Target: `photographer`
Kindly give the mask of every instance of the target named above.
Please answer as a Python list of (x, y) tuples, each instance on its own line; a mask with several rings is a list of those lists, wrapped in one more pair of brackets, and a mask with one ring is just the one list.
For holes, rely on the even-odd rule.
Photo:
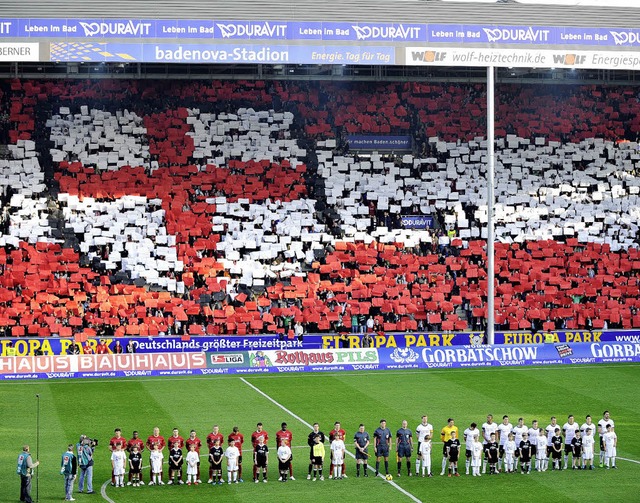
[(73, 486), (77, 471), (77, 459), (73, 452), (74, 444), (69, 444), (66, 452), (62, 454), (60, 474), (64, 476), (65, 498), (66, 501), (74, 501), (73, 494)]
[(97, 440), (91, 439), (82, 434), (79, 441), (76, 445), (76, 448), (78, 463), (80, 470), (78, 488), (80, 493), (83, 493), (85, 482), (86, 480), (86, 486), (87, 494), (94, 494), (92, 483), (94, 462), (93, 457), (94, 450), (97, 445)]
[(34, 501), (31, 497), (31, 480), (33, 471), (39, 464), (39, 460), (33, 463), (29, 445), (24, 445), (22, 453), (18, 456), (17, 465), (17, 473), (20, 475), (21, 479), (20, 501), (28, 503), (32, 503)]

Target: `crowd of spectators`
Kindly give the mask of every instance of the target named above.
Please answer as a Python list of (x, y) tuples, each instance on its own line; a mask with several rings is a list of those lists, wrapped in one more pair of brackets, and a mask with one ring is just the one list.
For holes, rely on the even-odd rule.
[[(467, 84), (298, 82), (290, 81), (13, 81), (0, 85), (0, 115), (9, 118), (8, 144), (33, 143), (46, 183), (40, 206), (23, 218), (12, 203), (24, 188), (2, 183), (3, 237), (34, 216), (51, 228), (34, 239), (5, 239), (0, 250), (0, 333), (6, 335), (176, 335), (280, 333), (293, 338), (310, 332), (484, 330), (486, 322), (486, 209), (484, 157), (485, 99), (483, 86)], [(496, 125), (500, 183), (496, 257), (496, 325), (504, 330), (639, 328), (637, 275), (640, 266), (637, 218), (637, 143), (619, 144), (622, 139), (635, 141), (640, 129), (640, 103), (632, 90), (611, 86), (498, 86)], [(350, 133), (389, 135), (411, 134), (414, 151), (368, 156), (349, 151)], [(402, 215), (432, 216), (434, 228), (421, 230), (403, 229)], [(110, 124), (123, 138), (110, 144), (105, 125)], [(67, 151), (62, 148), (73, 132), (83, 139)], [(130, 155), (148, 152), (129, 163), (121, 144)], [(123, 228), (109, 222), (125, 214)]]

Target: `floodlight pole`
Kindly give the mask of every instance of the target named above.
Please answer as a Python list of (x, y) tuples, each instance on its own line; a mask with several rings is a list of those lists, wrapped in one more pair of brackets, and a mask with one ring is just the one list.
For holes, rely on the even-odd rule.
[(487, 68), (487, 156), (488, 160), (486, 180), (487, 178), (487, 209), (488, 213), (487, 226), (487, 277), (488, 281), (487, 292), (487, 320), (486, 335), (488, 344), (494, 344), (494, 289), (494, 278), (495, 274), (494, 269), (494, 168), (495, 161), (494, 146), (494, 121), (495, 117), (494, 98), (494, 91), (495, 69), (492, 65)]

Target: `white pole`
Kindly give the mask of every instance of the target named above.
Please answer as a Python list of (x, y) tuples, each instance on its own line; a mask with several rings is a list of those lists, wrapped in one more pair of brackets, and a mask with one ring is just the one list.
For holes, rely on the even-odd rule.
[(487, 177), (487, 201), (488, 211), (487, 234), (487, 275), (488, 279), (487, 298), (487, 325), (486, 334), (488, 344), (494, 344), (494, 299), (494, 274), (494, 165), (495, 161), (494, 152), (494, 121), (495, 117), (494, 100), (494, 82), (495, 70), (491, 65), (487, 69), (487, 154), (488, 158)]

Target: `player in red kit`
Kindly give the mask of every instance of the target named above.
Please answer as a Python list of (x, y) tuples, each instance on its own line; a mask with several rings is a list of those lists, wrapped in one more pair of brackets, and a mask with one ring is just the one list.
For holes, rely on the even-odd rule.
[(179, 430), (175, 427), (172, 432), (172, 437), (171, 435), (167, 441), (169, 443), (167, 444), (173, 446), (177, 441), (179, 449), (183, 449), (184, 447), (185, 442), (183, 437), (179, 435)]
[[(197, 437), (195, 429), (190, 431), (190, 436), (186, 439), (185, 443), (187, 447), (187, 451), (191, 451), (191, 446), (194, 445), (195, 449), (199, 457), (200, 453), (200, 450), (202, 446), (202, 441)], [(198, 459), (197, 466), (197, 474), (196, 481), (199, 485), (201, 483), (200, 476), (200, 462)]]
[[(179, 450), (184, 448), (184, 439), (181, 435), (180, 437), (178, 428), (174, 428), (172, 431), (172, 435), (167, 440), (167, 444), (173, 448), (177, 442)], [(179, 480), (182, 481), (183, 477), (183, 471), (181, 466), (179, 472)]]
[[(126, 446), (126, 439), (122, 436), (120, 427), (114, 430), (114, 436), (110, 439), (109, 444), (109, 448), (111, 452), (115, 451), (118, 444), (123, 448)], [(115, 477), (112, 469), (111, 480), (111, 485), (114, 486), (115, 484)]]
[[(206, 437), (206, 441), (209, 451), (210, 451), (217, 439), (219, 441), (219, 445), (224, 445), (224, 436), (220, 433), (218, 425), (214, 425), (211, 433)], [(209, 479), (208, 483), (212, 483), (213, 479), (213, 470), (210, 465), (209, 472)]]
[(265, 445), (267, 443), (269, 438), (268, 433), (263, 429), (263, 425), (260, 421), (260, 423), (257, 423), (257, 427), (256, 431), (252, 433), (251, 437), (251, 441), (254, 448), (258, 443), (257, 440), (259, 437), (263, 437)]
[[(154, 445), (158, 444), (158, 450), (163, 451), (166, 445), (165, 438), (160, 435), (160, 431), (158, 427), (153, 428), (153, 434), (147, 438), (146, 445), (149, 451), (154, 451)], [(150, 480), (153, 480), (153, 473), (150, 467)], [(160, 471), (160, 482), (162, 482), (163, 471)]]
[[(329, 432), (329, 440), (330, 444), (334, 440), (340, 436), (340, 439), (346, 439), (346, 434), (345, 430), (341, 428), (341, 423), (337, 421), (334, 424), (334, 429)], [(344, 461), (342, 464), (342, 477), (347, 478), (345, 473), (346, 467)], [(330, 473), (329, 478), (331, 479), (333, 476), (333, 463), (331, 463), (330, 468)]]
[[(251, 437), (251, 441), (254, 451), (257, 444), (258, 446), (258, 439), (262, 436), (265, 446), (268, 441), (268, 434), (263, 428), (263, 423), (259, 422), (256, 427), (256, 431), (252, 433)], [(256, 466), (254, 463), (253, 472), (253, 478), (255, 481), (257, 472), (256, 470)]]
[[(285, 440), (287, 441), (286, 445), (291, 446), (292, 444), (292, 433), (287, 427), (287, 423), (283, 422), (281, 425), (281, 430), (277, 431), (276, 436), (276, 442), (277, 446), (283, 445), (282, 441)], [(293, 455), (291, 455), (289, 466), (289, 476), (290, 480), (296, 480), (293, 476), (293, 464), (292, 466)]]
[(243, 483), (242, 474), (242, 458), (243, 460), (242, 451), (242, 447), (244, 440), (244, 435), (239, 432), (239, 427), (234, 425), (232, 433), (228, 434), (228, 442), (234, 441), (234, 445), (239, 449), (240, 455), (238, 459), (238, 481)]
[[(131, 439), (127, 442), (126, 447), (127, 452), (129, 453), (133, 452), (133, 448), (136, 447), (138, 448), (138, 453), (142, 453), (144, 451), (145, 445), (143, 440), (139, 438), (139, 434), (138, 431), (133, 431), (133, 435)], [(140, 471), (139, 478), (139, 484), (144, 485), (142, 478), (142, 471)], [(127, 485), (131, 485), (131, 472), (129, 469), (128, 480)]]

